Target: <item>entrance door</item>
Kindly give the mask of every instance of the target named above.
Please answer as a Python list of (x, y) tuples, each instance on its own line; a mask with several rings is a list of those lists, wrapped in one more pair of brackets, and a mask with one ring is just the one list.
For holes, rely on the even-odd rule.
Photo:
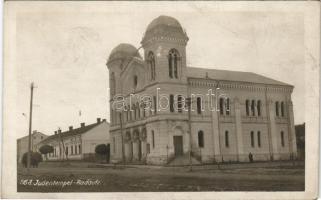
[(173, 137), (174, 141), (173, 139), (174, 143), (174, 146), (175, 156), (178, 156), (183, 155), (183, 137), (181, 136), (175, 136)]

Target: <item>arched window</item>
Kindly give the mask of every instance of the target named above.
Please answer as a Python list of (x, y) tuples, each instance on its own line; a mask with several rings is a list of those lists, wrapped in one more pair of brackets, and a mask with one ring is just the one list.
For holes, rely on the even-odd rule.
[(279, 116), (279, 102), (277, 102), (279, 101), (275, 102), (276, 116)]
[(224, 105), (224, 99), (222, 98), (220, 98), (219, 103), (220, 114), (223, 115), (224, 111), (223, 108), (224, 110), (223, 106), (224, 108), (223, 103)]
[(157, 112), (157, 101), (156, 96), (153, 96), (153, 100), (154, 110), (154, 114), (158, 113)]
[(175, 49), (173, 49), (169, 51), (168, 59), (169, 67), (169, 77), (172, 78), (176, 78), (177, 80), (178, 76), (178, 70), (180, 57), (178, 51)]
[(149, 52), (148, 57), (149, 64), (150, 68), (151, 76), (151, 80), (155, 80), (156, 73), (155, 72), (155, 58), (153, 52)]
[(261, 135), (259, 130), (257, 133), (257, 137), (258, 147), (261, 147)]
[(155, 137), (153, 129), (151, 132), (152, 134), (152, 147), (155, 148)]
[(225, 147), (229, 147), (229, 132), (227, 131), (225, 131)]
[(254, 147), (254, 133), (255, 132), (251, 131), (251, 146)]
[(136, 106), (138, 117), (136, 118), (140, 119), (141, 116), (139, 115), (141, 114), (140, 111), (140, 107), (138, 102), (137, 101)]
[(249, 116), (249, 100), (246, 100), (246, 115)]
[(169, 101), (170, 105), (170, 112), (174, 112), (174, 95), (170, 94), (170, 98), (169, 100), (170, 102)]
[(281, 102), (281, 116), (284, 117), (284, 102)]
[(202, 101), (201, 97), (197, 97), (197, 113), (200, 114), (201, 114), (202, 110)]
[(284, 137), (284, 133), (285, 132), (281, 131), (281, 144), (283, 148), (285, 146)]
[[(113, 151), (115, 154), (116, 150), (116, 146), (115, 137), (113, 137)], [(79, 145), (79, 147), (80, 147), (80, 146)], [(80, 150), (79, 149), (79, 151), (80, 151)]]
[(255, 100), (252, 100), (251, 104), (251, 108), (252, 116), (255, 116)]
[(177, 98), (178, 108), (178, 112), (180, 112), (181, 114), (182, 110), (182, 96), (180, 95), (179, 94)]
[(226, 100), (226, 115), (230, 115), (230, 100), (228, 97)]
[(258, 116), (261, 116), (261, 100), (258, 100), (257, 103), (257, 110)]
[(204, 146), (204, 134), (202, 130), (201, 129), (198, 133), (198, 146), (201, 148), (205, 147)]
[(114, 72), (111, 73), (110, 82), (110, 86), (111, 96), (114, 96), (116, 91), (116, 87), (115, 76)]

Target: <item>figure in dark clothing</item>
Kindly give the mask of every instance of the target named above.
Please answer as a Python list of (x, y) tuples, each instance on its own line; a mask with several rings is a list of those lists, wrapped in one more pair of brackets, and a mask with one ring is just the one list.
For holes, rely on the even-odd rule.
[(249, 160), (252, 164), (253, 160), (253, 156), (250, 151), (249, 156)]

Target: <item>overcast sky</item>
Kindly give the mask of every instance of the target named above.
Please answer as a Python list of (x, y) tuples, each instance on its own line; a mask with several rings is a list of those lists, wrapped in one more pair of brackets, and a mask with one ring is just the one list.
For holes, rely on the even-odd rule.
[[(187, 46), (187, 62), (189, 66), (240, 71), (251, 71), (284, 82), (294, 85), (293, 99), (296, 124), (304, 122), (304, 101), (304, 35), (303, 16), (299, 13), (283, 12), (228, 12), (218, 11), (212, 12), (205, 7), (181, 6), (179, 10), (171, 9), (161, 12), (158, 6), (142, 6), (133, 8), (119, 9), (116, 14), (114, 10), (107, 7), (105, 12), (46, 12), (30, 13), (18, 15), (17, 22), (17, 61), (18, 95), (17, 106), (21, 113), (17, 117), (19, 125), (18, 137), (26, 135), (28, 131), (28, 121), (30, 90), (29, 86), (31, 81), (34, 81), (37, 87), (34, 92), (34, 101), (33, 128), (46, 134), (51, 134), (60, 127), (64, 131), (71, 125), (78, 128), (80, 122), (93, 123), (97, 117), (109, 119), (108, 90), (108, 70), (105, 64), (111, 50), (120, 43), (130, 43), (138, 47), (148, 24), (159, 15), (168, 15), (177, 19), (186, 31), (190, 39)], [(82, 116), (78, 116), (81, 109)], [(21, 114), (26, 112), (26, 116)]]

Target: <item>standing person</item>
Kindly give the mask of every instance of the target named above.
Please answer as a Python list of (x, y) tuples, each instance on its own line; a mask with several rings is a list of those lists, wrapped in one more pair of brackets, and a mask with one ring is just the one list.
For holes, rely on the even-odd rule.
[(253, 156), (250, 151), (249, 156), (249, 160), (252, 164), (253, 160)]

